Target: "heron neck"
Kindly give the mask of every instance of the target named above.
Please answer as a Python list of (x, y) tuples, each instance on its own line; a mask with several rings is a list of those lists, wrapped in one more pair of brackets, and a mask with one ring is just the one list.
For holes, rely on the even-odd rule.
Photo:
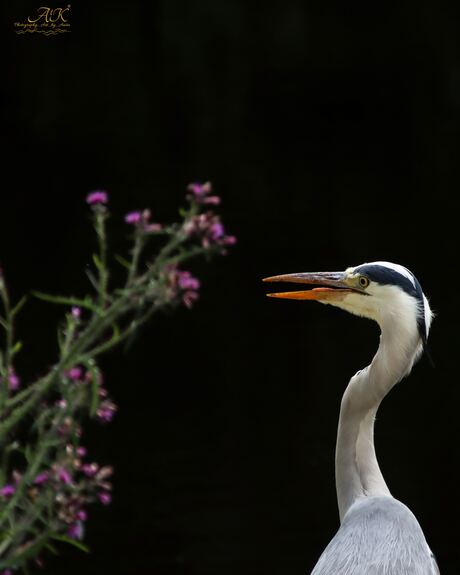
[(374, 422), (376, 413), (381, 402), (394, 385), (409, 373), (416, 355), (419, 338), (416, 331), (406, 329), (407, 325), (400, 328), (408, 333), (402, 334), (392, 326), (391, 331), (381, 324), (382, 331), (378, 350), (370, 365), (353, 376), (342, 398), (339, 421), (336, 450), (336, 484), (340, 518), (342, 520), (347, 511), (357, 498), (368, 496), (391, 495), (379, 467), (374, 446)]

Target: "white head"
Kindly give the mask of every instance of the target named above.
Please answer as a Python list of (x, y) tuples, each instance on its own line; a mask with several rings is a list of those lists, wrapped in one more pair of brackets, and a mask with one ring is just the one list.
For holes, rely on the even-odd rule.
[(391, 331), (415, 342), (420, 350), (425, 347), (433, 315), (428, 302), (416, 277), (406, 268), (398, 264), (382, 261), (378, 261), (348, 268), (343, 272), (328, 272), (291, 274), (269, 277), (263, 281), (278, 281), (317, 285), (322, 286), (308, 290), (268, 294), (269, 296), (288, 299), (313, 300), (336, 306), (354, 314), (374, 320), (380, 325), (382, 332)]

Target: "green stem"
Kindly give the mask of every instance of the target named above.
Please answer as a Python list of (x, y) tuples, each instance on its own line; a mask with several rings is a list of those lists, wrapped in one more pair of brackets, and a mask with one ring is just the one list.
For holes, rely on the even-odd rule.
[(33, 477), (37, 474), (39, 468), (45, 458), (46, 455), (49, 448), (46, 441), (42, 440), (40, 446), (33, 461), (29, 466), (25, 474), (17, 487), (15, 492), (6, 505), (0, 515), (0, 527), (2, 527), (4, 522), (8, 517), (9, 514), (23, 494), (31, 479)]
[(107, 264), (107, 248), (106, 235), (105, 222), (107, 215), (105, 208), (98, 208), (95, 217), (95, 227), (98, 238), (99, 250), (99, 263), (98, 267), (99, 277), (99, 303), (101, 308), (106, 307), (107, 298), (108, 280), (109, 278)]
[(79, 357), (79, 363), (84, 363), (110, 350), (125, 340), (137, 330), (141, 326), (149, 320), (150, 318), (161, 306), (153, 305), (138, 318), (134, 318), (126, 329), (118, 335), (103, 343), (93, 348), (86, 354)]
[(142, 250), (144, 243), (144, 237), (140, 230), (136, 230), (135, 240), (133, 249), (132, 254), (132, 259), (131, 264), (129, 269), (126, 283), (126, 287), (130, 286), (137, 273), (138, 269), (139, 261)]
[(40, 378), (40, 379), (33, 383), (29, 385), (25, 388), (19, 392), (18, 392), (13, 396), (7, 399), (5, 403), (5, 409), (9, 410), (18, 404), (22, 402), (30, 395), (34, 392), (36, 388), (43, 379), (44, 378)]
[[(7, 406), (11, 408), (25, 398), (24, 403), (12, 411), (0, 425), (0, 440), (26, 415), (30, 412), (37, 403), (52, 386), (58, 378), (62, 376), (63, 371), (71, 367), (83, 359), (86, 360), (92, 356), (91, 345), (109, 328), (119, 319), (135, 308), (130, 290), (126, 290), (124, 294), (106, 309), (104, 315), (94, 314), (92, 319), (86, 328), (74, 342), (69, 347), (67, 354), (63, 355), (58, 363), (48, 375), (33, 384), (10, 400)], [(184, 253), (170, 258), (160, 266), (157, 259), (153, 265), (144, 275), (139, 277), (139, 282), (135, 287), (139, 289), (153, 279), (165, 264), (176, 264), (209, 251), (209, 248), (197, 247)], [(121, 339), (107, 342), (96, 348), (98, 354), (113, 348)], [(163, 257), (174, 250), (181, 242), (175, 242), (167, 244), (168, 250), (163, 250)]]
[(0, 425), (0, 445), (8, 432), (17, 424), (34, 408), (37, 403), (54, 383), (57, 378), (62, 374), (62, 369), (58, 364), (49, 374), (35, 383), (33, 393), (24, 403), (12, 411), (4, 421)]
[(10, 300), (8, 290), (4, 278), (0, 276), (0, 296), (3, 304), (4, 312), (4, 320), (2, 324), (5, 331), (5, 345), (3, 365), (3, 377), (0, 386), (0, 412), (8, 396), (8, 377), (12, 367), (12, 362), (14, 339), (13, 317), (12, 316)]
[(124, 315), (129, 308), (127, 304), (127, 296), (123, 296), (109, 307), (104, 315), (95, 315), (86, 328), (76, 340), (70, 346), (67, 352), (45, 377), (32, 384), (34, 391), (28, 397), (24, 403), (12, 411), (0, 425), (0, 443), (7, 433), (29, 413), (43, 396), (62, 375), (64, 371), (77, 363), (78, 358), (96, 341), (106, 329), (112, 325), (118, 316)]
[[(190, 239), (183, 226), (173, 225), (168, 233), (170, 237), (149, 267), (143, 272), (139, 271), (141, 255), (146, 239), (141, 230), (137, 230), (131, 256), (125, 287), (109, 293), (109, 271), (107, 265), (107, 243), (105, 223), (108, 215), (104, 206), (97, 206), (94, 212), (94, 224), (98, 239), (98, 254), (93, 257), (99, 276), (92, 279), (99, 296), (94, 300), (72, 300), (70, 304), (80, 305), (93, 311), (87, 324), (75, 323), (68, 314), (65, 336), (60, 343), (60, 352), (58, 361), (46, 375), (8, 399), (8, 384), (0, 408), (6, 408), (3, 421), (0, 421), (0, 445), (4, 444), (9, 433), (32, 412), (37, 416), (32, 429), (34, 440), (24, 451), (27, 462), (26, 470), (13, 495), (5, 502), (0, 514), (0, 528), (8, 537), (0, 541), (0, 567), (15, 566), (25, 569), (27, 561), (37, 553), (40, 546), (45, 544), (51, 533), (52, 516), (42, 515), (45, 500), (40, 499), (33, 502), (27, 498), (27, 490), (33, 483), (35, 476), (56, 457), (65, 446), (65, 440), (57, 434), (64, 417), (77, 418), (77, 412), (85, 400), (65, 385), (65, 371), (80, 363), (89, 366), (101, 354), (109, 351), (134, 334), (159, 308), (172, 303), (166, 284), (168, 276), (164, 269), (169, 265), (176, 265), (193, 257), (219, 250), (190, 245)], [(5, 317), (2, 321), (6, 335), (4, 374), (5, 381), (12, 364), (15, 351), (14, 346), (13, 320), (18, 306), (12, 310), (4, 281), (0, 276), (0, 294), (5, 310)], [(57, 407), (48, 406), (42, 413), (44, 420), (36, 409), (42, 400), (53, 387), (59, 389), (60, 384), (68, 406), (57, 414)], [(192, 203), (183, 221), (191, 220), (200, 211), (200, 206)], [(11, 477), (11, 470), (5, 470), (4, 482)], [(60, 298), (65, 305), (69, 305), (68, 299)], [(11, 535), (5, 531), (8, 524), (11, 528)], [(23, 544), (33, 540), (32, 547)]]

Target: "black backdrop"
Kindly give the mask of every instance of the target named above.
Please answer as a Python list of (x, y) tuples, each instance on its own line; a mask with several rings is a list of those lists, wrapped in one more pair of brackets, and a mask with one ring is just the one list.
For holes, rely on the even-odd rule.
[[(88, 556), (71, 551), (47, 562), (45, 573), (194, 574), (307, 574), (338, 525), (333, 476), (333, 453), (340, 396), (350, 376), (369, 361), (378, 343), (378, 328), (370, 323), (321, 305), (266, 300), (260, 278), (274, 273), (339, 269), (380, 258), (401, 263), (415, 271), (438, 316), (430, 334), (435, 370), (424, 359), (382, 404), (375, 438), (381, 465), (393, 494), (414, 509), (445, 575), (459, 573), (457, 472), (458, 418), (457, 344), (458, 128), (460, 117), (460, 62), (457, 49), (458, 13), (442, 3), (365, 3), (281, 1), (258, 3), (239, 0), (75, 2), (70, 11), (71, 33), (64, 36), (15, 35), (13, 22), (26, 19), (41, 3), (17, 1), (2, 2), (3, 52), (2, 174), (0, 258), (15, 295), (33, 289), (82, 294), (86, 285), (83, 271), (93, 245), (83, 197), (94, 188), (108, 188), (114, 215), (112, 237), (123, 232), (121, 215), (130, 209), (150, 206), (157, 220), (174, 219), (188, 181), (209, 179), (223, 199), (222, 211), (228, 230), (240, 240), (227, 258), (193, 268), (203, 279), (202, 297), (195, 309), (157, 318), (128, 355), (114, 354), (103, 359), (107, 381), (121, 409), (112, 426), (88, 433), (90, 454), (116, 466), (114, 502), (110, 508), (91, 510), (86, 539), (94, 551)], [(20, 366), (23, 377), (32, 377), (55, 358), (54, 334), (60, 311), (31, 302), (19, 326), (26, 345)]]

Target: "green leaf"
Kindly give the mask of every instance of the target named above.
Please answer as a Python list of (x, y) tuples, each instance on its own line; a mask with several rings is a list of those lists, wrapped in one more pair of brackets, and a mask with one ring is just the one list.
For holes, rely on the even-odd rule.
[(18, 314), (27, 301), (29, 296), (25, 295), (19, 301), (14, 307), (11, 311), (11, 316), (13, 317)]
[(122, 288), (116, 288), (114, 291), (115, 295), (120, 296), (130, 295), (133, 293), (132, 290), (133, 289), (126, 288), (128, 289)]
[(77, 540), (76, 540), (64, 535), (54, 534), (53, 534), (49, 537), (54, 540), (66, 543), (73, 546), (86, 553), (90, 553), (90, 548), (84, 544)]
[(21, 341), (17, 341), (13, 347), (11, 351), (11, 354), (14, 355), (16, 354), (22, 349), (23, 345)]
[(39, 299), (52, 303), (69, 306), (76, 306), (85, 308), (95, 312), (99, 309), (94, 305), (91, 299), (87, 298), (83, 300), (78, 298), (63, 296), (48, 294), (39, 291), (35, 291), (31, 293)]
[(112, 336), (111, 341), (115, 341), (119, 338), (120, 334), (120, 330), (119, 326), (115, 323), (113, 324), (112, 325), (113, 332)]
[(13, 533), (12, 530), (8, 529), (5, 529), (4, 531), (0, 533), (0, 542), (8, 539), (10, 541), (12, 537)]
[(37, 430), (41, 431), (47, 422), (49, 418), (49, 411), (47, 410), (41, 410), (40, 412), (35, 418), (31, 425), (33, 430), (37, 429)]
[(30, 444), (27, 444), (24, 450), (24, 455), (26, 459), (27, 463), (31, 464), (30, 463), (32, 459), (33, 453)]
[(62, 350), (64, 345), (65, 340), (65, 336), (64, 335), (62, 332), (62, 328), (60, 327), (58, 327), (57, 332), (57, 338), (59, 350), (63, 351)]
[(114, 255), (115, 260), (119, 263), (124, 267), (129, 270), (131, 268), (131, 264), (128, 260), (121, 256), (117, 254)]
[(99, 292), (99, 285), (98, 281), (90, 269), (86, 269), (86, 274), (90, 282), (97, 292), (98, 290)]
[(101, 271), (102, 270), (104, 269), (104, 265), (103, 263), (97, 254), (94, 253), (92, 256), (93, 261), (97, 269)]
[(51, 448), (58, 447), (62, 445), (62, 439), (58, 438), (60, 439), (48, 440), (46, 440), (42, 442), (42, 446), (44, 447)]
[(27, 560), (37, 556), (40, 551), (46, 544), (48, 537), (47, 533), (38, 539), (32, 544), (19, 554), (0, 562), (0, 568), (20, 566), (24, 566)]
[(96, 415), (100, 400), (99, 391), (100, 391), (99, 380), (99, 372), (98, 368), (90, 364), (89, 367), (91, 375), (91, 393), (90, 416), (93, 417)]
[[(12, 540), (12, 534), (9, 532), (3, 539), (0, 544), (0, 554), (4, 554), (3, 553), (9, 546)], [(0, 562), (0, 567), (7, 567), (10, 565), (5, 562)]]
[(50, 551), (53, 555), (57, 556), (61, 555), (60, 554), (57, 548), (50, 543), (48, 542), (45, 547), (46, 547), (46, 549)]

